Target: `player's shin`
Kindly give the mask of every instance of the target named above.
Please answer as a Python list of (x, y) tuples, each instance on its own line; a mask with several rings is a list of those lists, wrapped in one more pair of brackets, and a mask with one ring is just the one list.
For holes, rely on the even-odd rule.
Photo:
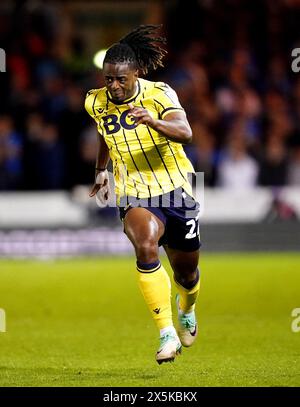
[(197, 271), (196, 279), (189, 284), (184, 286), (179, 283), (174, 277), (174, 279), (177, 289), (179, 293), (179, 307), (182, 312), (186, 314), (193, 312), (195, 308), (195, 304), (199, 293), (200, 287), (200, 274), (198, 268)]
[(139, 286), (140, 288), (146, 303), (157, 326), (160, 331), (165, 328), (173, 326), (171, 304), (171, 285), (169, 277), (166, 271), (159, 261), (152, 264), (144, 264), (137, 262), (138, 278)]

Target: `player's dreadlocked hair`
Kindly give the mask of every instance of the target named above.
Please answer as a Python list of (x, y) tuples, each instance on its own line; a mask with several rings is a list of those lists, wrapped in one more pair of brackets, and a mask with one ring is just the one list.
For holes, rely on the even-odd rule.
[(158, 66), (163, 67), (162, 60), (167, 51), (160, 47), (159, 43), (166, 43), (165, 37), (155, 36), (155, 31), (162, 26), (158, 25), (141, 25), (125, 36), (120, 41), (109, 48), (104, 59), (104, 63), (128, 63), (132, 64), (139, 69), (145, 74), (147, 74), (149, 69), (155, 70)]

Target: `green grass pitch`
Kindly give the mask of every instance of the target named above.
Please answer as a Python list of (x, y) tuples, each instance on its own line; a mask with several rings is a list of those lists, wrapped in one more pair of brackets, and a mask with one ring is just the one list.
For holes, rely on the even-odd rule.
[[(183, 354), (173, 363), (166, 363), (160, 366), (155, 361), (155, 354), (158, 344), (157, 331), (137, 286), (134, 257), (77, 259), (50, 261), (0, 260), (0, 306), (6, 313), (7, 332), (0, 334), (0, 386), (300, 386), (300, 333), (291, 332), (292, 310), (300, 306), (300, 254), (204, 254), (201, 259), (202, 285), (197, 309), (200, 331), (194, 347), (183, 350)], [(170, 270), (167, 261), (163, 258), (164, 265)], [(174, 309), (175, 290), (172, 299)]]

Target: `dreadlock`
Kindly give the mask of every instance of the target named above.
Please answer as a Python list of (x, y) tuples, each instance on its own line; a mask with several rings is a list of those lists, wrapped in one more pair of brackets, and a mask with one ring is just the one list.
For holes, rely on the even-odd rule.
[(104, 59), (104, 63), (128, 63), (132, 64), (143, 72), (143, 74), (147, 74), (150, 69), (156, 70), (159, 66), (163, 68), (163, 64), (162, 60), (167, 51), (160, 47), (160, 43), (166, 44), (166, 39), (163, 37), (155, 36), (155, 31), (162, 26), (159, 25), (141, 25), (125, 36), (120, 41), (109, 48)]

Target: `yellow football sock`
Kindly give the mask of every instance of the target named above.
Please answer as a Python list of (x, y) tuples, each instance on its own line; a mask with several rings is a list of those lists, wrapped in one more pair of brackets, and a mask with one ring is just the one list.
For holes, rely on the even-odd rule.
[[(163, 266), (158, 262), (151, 265), (139, 264), (137, 265), (138, 275), (138, 282), (146, 303), (158, 328), (161, 329), (168, 327), (173, 326), (171, 304), (171, 285), (169, 276)], [(155, 267), (150, 268), (151, 266)]]
[(200, 287), (200, 275), (199, 278), (196, 284), (190, 289), (188, 289), (179, 284), (174, 278), (174, 280), (179, 293), (179, 308), (185, 313), (189, 313), (195, 310), (195, 303), (199, 293)]

